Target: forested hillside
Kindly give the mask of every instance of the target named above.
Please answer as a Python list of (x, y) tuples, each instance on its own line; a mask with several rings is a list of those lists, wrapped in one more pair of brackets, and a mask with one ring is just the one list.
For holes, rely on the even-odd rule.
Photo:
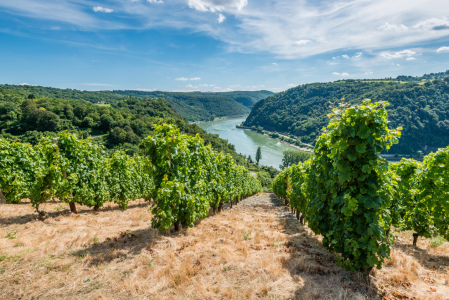
[(212, 120), (216, 117), (221, 117), (248, 114), (256, 102), (274, 94), (269, 91), (243, 91), (216, 93), (184, 92), (163, 92), (159, 91), (151, 92), (132, 90), (98, 91), (85, 91), (26, 85), (0, 85), (2, 88), (27, 95), (33, 94), (36, 98), (43, 97), (79, 100), (84, 100), (93, 103), (98, 103), (113, 104), (131, 97), (142, 99), (157, 99), (162, 98), (169, 102), (175, 110), (180, 114), (188, 121), (199, 121)]
[(123, 91), (113, 91), (114, 94), (123, 95), (130, 95), (134, 97), (145, 98), (163, 98), (173, 105), (175, 110), (185, 117), (189, 121), (197, 121), (212, 120), (216, 117), (222, 117), (249, 114), (255, 103), (260, 100), (273, 95), (271, 91), (242, 91), (218, 93), (207, 92), (205, 93), (195, 92), (191, 93), (181, 92), (162, 92), (160, 91), (152, 92), (125, 90)]
[[(389, 153), (402, 153), (407, 154), (419, 151), (426, 153), (449, 145), (449, 78), (446, 73), (437, 73), (432, 75), (416, 77), (408, 82), (398, 80), (377, 80), (367, 81), (346, 80), (328, 83), (318, 83), (301, 85), (257, 102), (245, 123), (244, 126), (260, 126), (269, 131), (276, 131), (300, 136), (302, 141), (308, 143), (314, 143), (323, 128), (329, 121), (328, 116), (332, 107), (336, 107), (343, 98), (345, 102), (360, 103), (364, 99), (371, 99), (375, 101), (387, 101), (391, 104), (387, 108), (391, 128), (402, 126), (402, 137), (399, 144), (393, 146)], [(425, 81), (425, 78), (445, 78)]]
[[(108, 149), (116, 149), (127, 150), (130, 155), (139, 152), (138, 144), (153, 131), (153, 125), (161, 121), (171, 124), (175, 124), (183, 132), (192, 135), (199, 133), (204, 140), (206, 144), (211, 144), (216, 150), (231, 154), (239, 163), (246, 164), (244, 158), (237, 154), (233, 145), (215, 135), (209, 134), (194, 124), (188, 124), (180, 114), (176, 112), (168, 102), (162, 99), (155, 99), (151, 100), (126, 97), (120, 101), (114, 101), (109, 105), (98, 105), (84, 100), (64, 99), (54, 97), (38, 96), (26, 93), (20, 90), (15, 90), (10, 87), (6, 88), (0, 86), (0, 138), (7, 138), (13, 141), (28, 142), (36, 144), (41, 136), (56, 136), (60, 132), (66, 130), (84, 137), (92, 135), (96, 142), (105, 144)], [(35, 87), (39, 90), (54, 92), (63, 98), (66, 90), (48, 89)], [(79, 97), (84, 95), (83, 93), (76, 94), (72, 89), (66, 96), (73, 95)], [(90, 92), (85, 95), (102, 95), (95, 92)], [(94, 101), (102, 98), (89, 98)]]

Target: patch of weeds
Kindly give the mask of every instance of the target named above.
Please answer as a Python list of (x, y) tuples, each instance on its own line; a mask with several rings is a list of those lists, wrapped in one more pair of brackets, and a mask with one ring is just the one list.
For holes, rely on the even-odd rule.
[(437, 236), (431, 239), (430, 244), (431, 247), (438, 247), (444, 244), (447, 241), (440, 235)]
[(14, 230), (9, 232), (8, 232), (6, 237), (9, 239), (16, 239), (18, 235), (18, 230)]
[(279, 243), (281, 242), (276, 241), (276, 242), (271, 244), (272, 247), (277, 247), (275, 248), (283, 247), (283, 244)]
[(80, 259), (84, 259), (86, 257), (87, 253), (87, 251), (85, 250), (81, 252), (80, 251), (80, 255), (79, 253), (78, 256)]
[(251, 233), (251, 231), (244, 231), (242, 232), (243, 236), (243, 239), (246, 240), (250, 240), (252, 238)]
[(153, 266), (154, 259), (151, 259), (149, 263), (147, 264), (149, 267)]
[(4, 261), (5, 260), (8, 258), (7, 255), (0, 255), (0, 262)]
[(88, 283), (91, 281), (89, 280), (91, 279), (87, 278), (83, 280), (83, 283)]
[(115, 246), (113, 245), (115, 244), (111, 243), (110, 242), (109, 247), (113, 248)]
[(140, 214), (139, 219), (142, 219), (143, 218), (143, 214)]
[(174, 281), (174, 284), (177, 285), (180, 281), (180, 275), (177, 275)]
[(2, 275), (7, 271), (5, 269), (0, 269), (0, 275)]
[(13, 246), (16, 247), (20, 247), (25, 245), (21, 243), (17, 243)]
[(95, 235), (93, 239), (94, 243), (95, 243), (99, 241), (99, 238), (96, 236)]
[(59, 212), (59, 211), (67, 209), (68, 208), (60, 204), (58, 204), (54, 209)]

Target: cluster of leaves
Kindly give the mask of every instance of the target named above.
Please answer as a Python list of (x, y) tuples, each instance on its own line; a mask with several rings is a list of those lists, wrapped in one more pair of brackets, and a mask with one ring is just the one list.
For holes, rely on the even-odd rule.
[(306, 162), (284, 169), (273, 182), (273, 191), (291, 204), (292, 207), (303, 214), (309, 226), (315, 233), (323, 235), (323, 246), (340, 254), (339, 263), (347, 269), (358, 271), (368, 270), (374, 266), (381, 267), (384, 258), (389, 256), (389, 247), (392, 239), (386, 236), (386, 231), (391, 221), (390, 204), (394, 194), (393, 184), (388, 176), (388, 163), (377, 156), (385, 149), (396, 143), (400, 135), (399, 131), (388, 129), (386, 102), (373, 103), (366, 99), (360, 106), (350, 106), (343, 104), (330, 115), (330, 123), (318, 140), (312, 157)]
[[(420, 82), (414, 80), (409, 82), (393, 81), (370, 81), (348, 80), (326, 83), (316, 83), (302, 85), (277, 94), (257, 102), (244, 124), (249, 127), (262, 127), (266, 130), (290, 134), (301, 138), (304, 143), (314, 144), (329, 121), (327, 114), (331, 112), (333, 104), (343, 98), (350, 99), (355, 104), (360, 104), (363, 100), (369, 98), (376, 102), (386, 98), (391, 105), (387, 109), (389, 114), (390, 124), (393, 128), (403, 126), (401, 141), (390, 149), (390, 153), (409, 154), (415, 154), (419, 151), (426, 153), (436, 150), (449, 144), (449, 76), (443, 79), (436, 79), (432, 81)], [(446, 73), (440, 76), (428, 75), (437, 78), (442, 78)]]
[(298, 150), (284, 150), (283, 153), (282, 165), (279, 166), (281, 170), (305, 161), (309, 159), (311, 157), (311, 153), (309, 152), (302, 151)]
[(223, 207), (223, 203), (230, 202), (255, 193), (261, 190), (260, 182), (249, 174), (245, 168), (235, 164), (231, 156), (214, 152), (210, 146), (204, 146), (203, 140), (197, 135), (193, 137), (182, 133), (174, 125), (162, 124), (155, 128), (154, 135), (145, 139), (142, 144), (145, 149), (146, 155), (152, 163), (155, 188), (153, 192), (154, 203), (153, 208), (154, 217), (152, 221), (153, 226), (162, 230), (166, 229), (173, 225), (178, 230), (181, 226), (192, 227), (194, 222), (207, 216), (210, 206), (214, 209)]
[(0, 187), (8, 203), (18, 202), (22, 199), (29, 198), (33, 206), (38, 210), (40, 204), (45, 202), (54, 197), (71, 204), (76, 203), (90, 207), (100, 208), (106, 201), (115, 201), (121, 208), (126, 208), (130, 200), (141, 198), (149, 199), (153, 186), (152, 178), (149, 172), (149, 160), (143, 157), (131, 157), (120, 151), (116, 152), (111, 158), (106, 156), (105, 148), (99, 144), (93, 143), (91, 139), (82, 140), (67, 132), (61, 132), (57, 139), (43, 137), (37, 145), (26, 143), (10, 142), (4, 139), (0, 139)]

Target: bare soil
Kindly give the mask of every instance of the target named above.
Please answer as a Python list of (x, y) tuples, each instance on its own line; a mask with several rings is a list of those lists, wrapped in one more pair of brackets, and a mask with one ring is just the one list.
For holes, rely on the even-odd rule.
[(246, 199), (217, 215), (211, 215), (193, 228), (174, 231), (160, 232), (151, 228), (151, 214), (148, 204), (142, 201), (134, 201), (125, 212), (110, 203), (97, 212), (79, 207), (79, 214), (71, 214), (66, 203), (52, 202), (40, 207), (50, 215), (45, 221), (40, 220), (28, 201), (16, 205), (0, 204), (0, 299), (383, 299), (449, 299), (449, 243), (431, 248), (429, 240), (420, 238), (417, 248), (413, 247), (411, 233), (400, 233), (392, 251), (391, 260), (387, 260), (383, 269), (373, 271), (368, 280), (361, 275), (345, 271), (336, 264), (336, 255), (322, 248), (320, 236), (313, 234), (307, 225), (302, 226), (276, 196), (270, 193), (262, 193)]

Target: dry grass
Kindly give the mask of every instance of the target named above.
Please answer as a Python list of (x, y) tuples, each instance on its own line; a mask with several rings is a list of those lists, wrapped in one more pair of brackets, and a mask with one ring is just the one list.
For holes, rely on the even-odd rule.
[[(69, 215), (65, 204), (51, 202), (44, 207), (51, 217), (44, 221), (38, 220), (29, 203), (17, 205), (0, 204), (0, 299), (245, 299), (377, 299), (376, 287), (390, 299), (406, 299), (413, 296), (417, 299), (449, 299), (449, 278), (446, 270), (449, 265), (448, 244), (432, 248), (428, 241), (420, 240), (418, 250), (408, 246), (411, 242), (405, 234), (401, 235), (384, 269), (373, 272), (373, 285), (366, 286), (363, 279), (338, 267), (335, 263), (335, 258), (321, 246), (319, 237), (314, 235), (306, 226), (301, 226), (283, 207), (270, 205), (246, 205), (250, 198), (232, 209), (206, 219), (193, 228), (176, 233), (169, 231), (161, 233), (150, 228), (151, 216), (148, 205), (142, 202), (133, 202), (128, 210), (122, 211), (111, 205), (96, 213), (90, 210), (86, 210), (77, 215)], [(262, 194), (254, 197), (267, 198), (272, 196), (268, 194)]]

